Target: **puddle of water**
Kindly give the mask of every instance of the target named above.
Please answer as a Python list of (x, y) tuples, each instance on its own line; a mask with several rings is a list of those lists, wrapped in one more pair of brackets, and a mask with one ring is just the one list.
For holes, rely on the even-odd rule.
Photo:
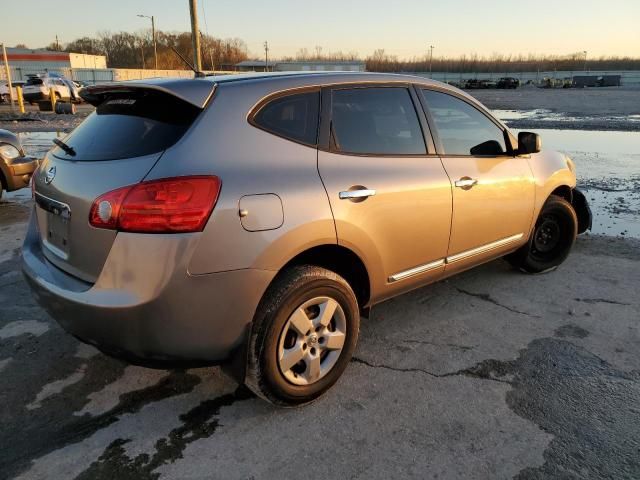
[[(587, 119), (591, 119), (594, 117), (571, 116), (561, 113), (555, 113), (547, 109), (538, 109), (525, 111), (519, 110), (503, 110), (497, 109), (492, 111), (499, 119), (505, 122), (520, 120), (533, 120), (541, 122), (566, 122), (566, 123), (579, 121)], [(640, 115), (628, 115), (624, 116), (616, 115), (599, 116), (599, 120), (612, 122), (621, 121), (634, 123), (636, 122), (640, 123)]]
[[(594, 216), (593, 233), (626, 236), (640, 238), (640, 132), (532, 129), (542, 137), (543, 148), (559, 151), (568, 155), (576, 163), (578, 185), (585, 193), (590, 203)], [(512, 130), (517, 135), (518, 131)]]
[(493, 114), (498, 118), (503, 121), (517, 120), (530, 119), (542, 116), (551, 114), (551, 110), (545, 109), (539, 109), (527, 111), (515, 110), (498, 110), (492, 110)]
[(63, 132), (25, 132), (17, 134), (25, 150), (26, 154), (38, 158), (43, 158), (49, 149), (53, 146), (52, 142), (54, 138), (64, 138), (67, 134)]

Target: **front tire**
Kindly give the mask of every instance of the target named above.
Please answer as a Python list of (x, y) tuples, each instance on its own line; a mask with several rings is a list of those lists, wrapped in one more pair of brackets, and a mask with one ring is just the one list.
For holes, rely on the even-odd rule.
[(529, 242), (517, 251), (505, 257), (513, 266), (529, 273), (540, 273), (557, 267), (567, 258), (576, 239), (578, 228), (577, 216), (571, 204), (559, 196), (551, 195), (541, 210)]
[(323, 394), (338, 380), (348, 364), (355, 349), (359, 331), (359, 311), (356, 296), (347, 281), (336, 273), (320, 267), (304, 265), (292, 268), (281, 275), (268, 290), (260, 304), (256, 313), (248, 348), (248, 365), (245, 383), (256, 394), (269, 402), (283, 406), (293, 406), (309, 403)]

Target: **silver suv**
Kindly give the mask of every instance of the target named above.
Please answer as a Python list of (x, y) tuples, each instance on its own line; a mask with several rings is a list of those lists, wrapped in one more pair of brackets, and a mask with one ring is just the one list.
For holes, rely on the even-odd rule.
[(376, 303), (504, 255), (524, 271), (537, 272), (555, 267), (566, 258), (577, 234), (590, 227), (590, 212), (583, 195), (575, 187), (575, 168), (570, 158), (554, 152), (540, 152), (539, 136), (522, 132), (517, 139), (476, 100), (448, 85), (408, 76), (355, 73), (308, 73), (213, 77), (185, 80), (152, 80), (87, 87), (81, 95), (98, 109), (47, 155), (34, 178), (35, 205), (23, 251), (23, 269), (40, 302), (68, 332), (110, 354), (148, 365), (224, 363), (235, 377), (265, 399), (285, 406), (312, 401), (335, 383), (348, 364), (356, 346), (360, 319)]

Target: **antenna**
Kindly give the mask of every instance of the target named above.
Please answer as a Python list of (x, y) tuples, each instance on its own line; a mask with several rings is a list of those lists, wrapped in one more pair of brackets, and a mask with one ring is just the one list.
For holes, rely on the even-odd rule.
[(196, 79), (197, 78), (201, 78), (206, 76), (203, 72), (199, 71), (182, 55), (179, 52), (173, 45), (169, 45), (172, 50), (183, 62), (185, 64), (193, 71), (194, 71)]

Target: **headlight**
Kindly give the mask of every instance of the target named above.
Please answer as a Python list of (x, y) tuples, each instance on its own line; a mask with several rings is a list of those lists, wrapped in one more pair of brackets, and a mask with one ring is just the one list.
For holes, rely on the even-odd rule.
[(0, 144), (0, 156), (9, 161), (13, 160), (21, 156), (20, 152), (17, 148), (12, 145), (8, 144)]

